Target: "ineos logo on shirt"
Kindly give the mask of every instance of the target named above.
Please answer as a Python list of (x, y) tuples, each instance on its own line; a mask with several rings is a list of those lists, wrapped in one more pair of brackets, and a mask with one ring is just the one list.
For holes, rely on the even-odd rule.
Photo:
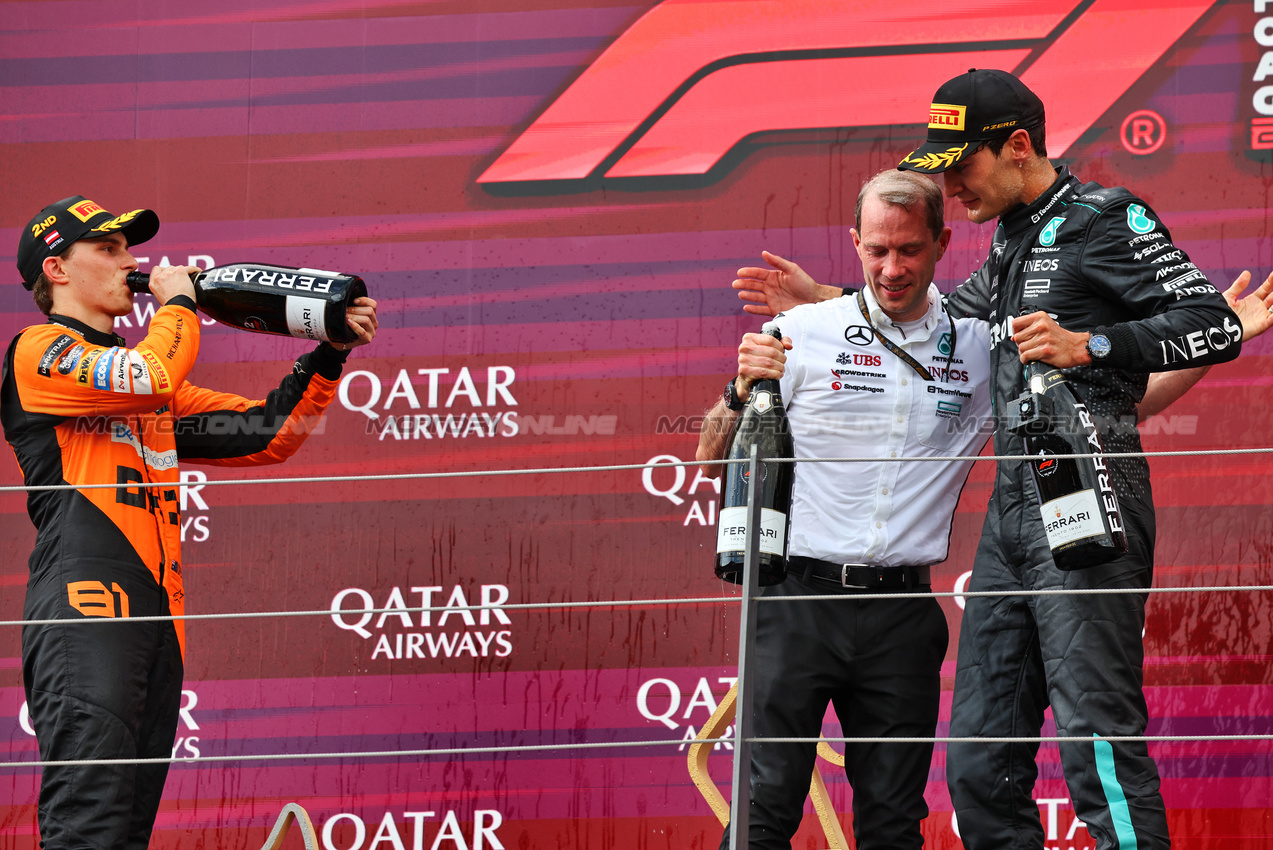
[(860, 346), (865, 346), (870, 345), (874, 338), (872, 332), (868, 327), (860, 325), (848, 327), (845, 332), (845, 338), (849, 343)]

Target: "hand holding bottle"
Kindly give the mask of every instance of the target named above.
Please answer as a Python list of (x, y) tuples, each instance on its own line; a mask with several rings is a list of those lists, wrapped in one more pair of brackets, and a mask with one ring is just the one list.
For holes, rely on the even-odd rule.
[(196, 296), (193, 279), (202, 269), (196, 266), (159, 266), (151, 270), (149, 280), (149, 291), (159, 301), (161, 305), (178, 296), (184, 295), (194, 300)]
[(1012, 339), (1018, 347), (1022, 364), (1041, 361), (1057, 368), (1066, 368), (1091, 364), (1092, 358), (1086, 346), (1091, 333), (1070, 332), (1063, 328), (1047, 312), (1037, 311), (1014, 319)]
[(356, 299), (346, 311), (346, 322), (357, 338), (348, 343), (331, 342), (332, 347), (341, 351), (348, 351), (355, 347), (369, 343), (374, 339), (378, 326), (378, 321), (376, 311), (377, 303), (373, 298), (363, 296)]
[[(757, 565), (759, 585), (777, 584), (785, 579), (787, 567), (786, 546), (795, 469), (794, 463), (773, 463), (770, 459), (794, 459), (794, 443), (782, 400), (779, 380), (790, 341), (783, 339), (776, 325), (768, 322), (760, 335), (748, 334), (740, 348), (740, 373), (744, 370), (741, 359), (754, 357), (768, 365), (747, 364), (746, 370), (771, 373), (753, 380), (741, 376), (735, 380), (755, 386), (730, 435), (728, 458), (734, 462), (726, 467), (722, 482), (714, 572), (719, 578), (736, 583), (742, 583), (748, 533), (748, 490), (751, 448), (756, 446), (762, 459), (760, 497), (761, 502), (760, 555)], [(771, 345), (761, 340), (767, 336)]]
[(766, 333), (749, 333), (744, 335), (738, 350), (738, 377), (735, 383), (737, 393), (740, 401), (746, 401), (749, 396), (752, 384), (759, 380), (780, 379), (785, 371), (786, 350), (791, 350), (793, 346), (790, 338), (784, 337), (780, 340)]

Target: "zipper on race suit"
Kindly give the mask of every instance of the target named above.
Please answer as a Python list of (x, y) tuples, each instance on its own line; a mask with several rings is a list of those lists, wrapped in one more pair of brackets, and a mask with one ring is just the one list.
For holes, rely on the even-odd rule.
[[(158, 583), (161, 590), (166, 594), (165, 580), (166, 552), (164, 545), (161, 526), (162, 520), (161, 514), (156, 512), (159, 494), (155, 488), (147, 487), (145, 496), (147, 509), (151, 514), (154, 521), (159, 554), (159, 564)], [(145, 485), (152, 484), (149, 467), (146, 461), (146, 448), (141, 416), (136, 415), (136, 431), (138, 443), (142, 450), (141, 466)]]

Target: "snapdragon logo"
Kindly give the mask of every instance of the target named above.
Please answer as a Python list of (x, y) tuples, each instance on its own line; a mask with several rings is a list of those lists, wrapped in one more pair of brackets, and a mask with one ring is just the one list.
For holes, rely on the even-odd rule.
[[(484, 584), (479, 587), (479, 604), (472, 606), (463, 586), (411, 586), (407, 591), (415, 596), (409, 606), (402, 587), (393, 586), (386, 596), (375, 598), (369, 590), (353, 587), (340, 590), (331, 601), (331, 620), (338, 628), (355, 633), (365, 641), (376, 641), (370, 659), (402, 660), (465, 657), (507, 657), (513, 650), (512, 630), (500, 628), (511, 624), (511, 620), (502, 607), (510, 597), (508, 586), (500, 584)], [(406, 609), (440, 607), (442, 611), (410, 611)], [(366, 609), (385, 609), (376, 615)]]

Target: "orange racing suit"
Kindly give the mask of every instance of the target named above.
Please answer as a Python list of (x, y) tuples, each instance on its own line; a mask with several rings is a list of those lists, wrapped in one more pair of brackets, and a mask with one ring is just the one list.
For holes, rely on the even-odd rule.
[[(180, 295), (156, 310), (145, 339), (130, 350), (120, 338), (61, 315), (22, 331), (7, 348), (0, 387), (0, 419), (28, 486), (71, 484), (77, 489), (28, 491), (28, 512), (37, 530), (23, 617), (29, 620), (111, 618), (110, 623), (28, 626), (23, 629), (24, 683), (42, 760), (168, 757), (172, 746), (180, 704), (184, 645), (184, 622), (126, 623), (129, 617), (183, 613), (178, 459), (228, 466), (280, 463), (300, 446), (334, 396), (345, 355), (324, 344), (301, 357), (277, 389), (260, 402), (197, 387), (185, 381), (199, 351), (200, 325), (192, 299)], [(44, 847), (146, 847), (168, 767), (164, 765), (48, 767), (42, 776), (39, 815)]]

